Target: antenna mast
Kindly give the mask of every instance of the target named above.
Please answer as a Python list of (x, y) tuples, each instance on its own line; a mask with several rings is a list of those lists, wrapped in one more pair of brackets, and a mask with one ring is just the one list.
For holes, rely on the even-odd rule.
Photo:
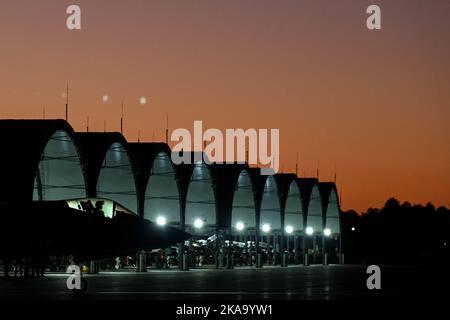
[(320, 162), (318, 159), (317, 164), (317, 170), (316, 174), (318, 181), (319, 179), (319, 172)]
[(65, 114), (65, 120), (68, 121), (68, 117), (69, 101), (69, 82), (67, 82), (66, 91), (66, 97)]
[(123, 124), (124, 108), (124, 102), (122, 98), (121, 107), (121, 111), (120, 126), (120, 131), (122, 135), (123, 133)]
[[(207, 143), (205, 139), (203, 143), (203, 149), (202, 151), (203, 153), (206, 148), (206, 145)], [(207, 131), (207, 127), (205, 123), (204, 130), (205, 131)]]
[(334, 181), (335, 185), (337, 183), (337, 179), (336, 166), (336, 162), (334, 165)]
[(167, 112), (166, 114), (166, 124), (165, 137), (165, 141), (167, 145), (168, 143), (168, 139), (169, 123), (169, 116)]

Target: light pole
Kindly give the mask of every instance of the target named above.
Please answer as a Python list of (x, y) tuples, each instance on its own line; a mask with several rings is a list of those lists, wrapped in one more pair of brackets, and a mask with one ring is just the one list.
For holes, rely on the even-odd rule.
[(314, 231), (313, 227), (309, 226), (305, 228), (305, 232), (306, 234), (307, 235), (303, 237), (304, 247), (304, 264), (305, 266), (309, 265), (309, 263), (308, 259), (309, 255), (307, 251), (306, 240), (306, 236), (307, 236), (313, 236), (313, 251), (314, 249), (315, 243), (314, 238)]
[(326, 238), (331, 236), (331, 231), (329, 228), (325, 228), (323, 232), (322, 239), (322, 251), (323, 263), (324, 265), (328, 265), (328, 258), (326, 248)]
[(289, 261), (290, 249), (290, 235), (294, 232), (294, 228), (292, 226), (288, 225), (285, 229), (287, 235), (286, 238), (287, 242), (286, 243), (286, 251), (287, 252), (283, 253), (283, 266), (287, 266)]
[[(194, 239), (192, 238), (190, 242), (190, 247), (191, 257), (190, 261), (191, 267), (195, 269), (196, 265), (196, 255), (194, 250), (193, 241)], [(197, 232), (201, 230), (202, 229), (204, 225), (204, 221), (202, 219), (198, 218), (197, 217), (194, 221), (194, 227)], [(217, 243), (217, 238), (216, 241)]]
[[(265, 223), (264, 225), (263, 223), (262, 230), (264, 234), (265, 232), (266, 236), (267, 250), (268, 251), (269, 247), (270, 243), (270, 235), (268, 235), (269, 231), (270, 233), (271, 227), (269, 224)], [(268, 255), (268, 253), (267, 251), (267, 255)], [(261, 264), (262, 266), (262, 263)]]

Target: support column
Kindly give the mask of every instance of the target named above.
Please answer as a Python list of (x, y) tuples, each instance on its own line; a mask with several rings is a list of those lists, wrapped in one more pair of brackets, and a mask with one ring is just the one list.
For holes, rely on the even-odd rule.
[(232, 242), (231, 240), (228, 244), (227, 249), (226, 247), (227, 252), (226, 257), (227, 257), (226, 262), (227, 260), (226, 267), (228, 269), (232, 269), (234, 268), (233, 253), (233, 247)]
[(340, 264), (340, 258), (338, 242), (338, 237), (337, 237), (333, 239), (334, 241), (334, 253), (337, 259), (337, 264)]
[(216, 234), (215, 253), (214, 255), (215, 259), (215, 268), (218, 269), (221, 267), (221, 262), (220, 260), (222, 259), (221, 255), (222, 243), (218, 230), (216, 230)]
[(193, 239), (192, 237), (189, 241), (189, 267), (195, 269), (195, 263), (196, 259), (193, 244)]
[(89, 272), (87, 273), (92, 274), (98, 274), (99, 270), (99, 265), (98, 261), (94, 260), (93, 260), (89, 262)]
[(272, 261), (272, 265), (276, 265), (278, 263), (276, 263), (278, 247), (278, 237), (275, 233), (273, 236), (273, 252)]
[(286, 249), (285, 251), (283, 247), (281, 251), (282, 252), (281, 259), (281, 264), (283, 267), (287, 267), (289, 262), (289, 255), (290, 247), (289, 243), (290, 239), (289, 235), (283, 236), (282, 234), (281, 237), (281, 243), (284, 244), (283, 237), (287, 238), (286, 239)]
[(339, 238), (339, 262), (340, 264), (344, 264), (344, 259), (342, 251), (342, 237), (340, 233)]
[(317, 236), (313, 235), (313, 264), (316, 264), (316, 237)]
[(180, 270), (184, 270), (184, 243), (179, 243), (178, 246), (178, 258), (177, 256), (178, 262), (178, 266)]
[(299, 264), (299, 249), (298, 236), (294, 236), (294, 258), (295, 264)]
[(255, 230), (255, 234), (250, 237), (250, 239), (252, 242), (250, 244), (252, 252), (251, 250), (252, 257), (251, 255), (250, 259), (252, 267), (254, 264), (257, 268), (258, 267), (257, 262), (257, 253), (258, 255), (257, 248), (258, 239), (257, 237), (256, 232)]
[(285, 236), (286, 240), (286, 250), (289, 254), (290, 248), (290, 236), (288, 235)]
[(303, 235), (302, 242), (303, 244), (302, 249), (303, 259), (303, 263), (305, 266), (308, 265), (308, 261), (309, 262), (307, 258), (308, 258), (308, 252), (306, 242), (306, 235)]
[(147, 270), (147, 255), (145, 251), (141, 251), (137, 253), (136, 264), (136, 271), (139, 272), (146, 272)]
[(258, 233), (256, 233), (255, 238), (255, 256), (256, 254), (255, 259), (257, 269), (262, 267), (262, 256), (259, 244), (259, 238), (260, 238)]
[(183, 270), (185, 270), (186, 271), (190, 269), (190, 261), (189, 248), (187, 252), (183, 249), (182, 259), (182, 263)]
[(138, 251), (135, 256), (136, 262), (136, 266), (135, 270), (136, 272), (140, 272), (140, 251)]
[(250, 233), (247, 233), (246, 239), (247, 261), (247, 265), (252, 265), (252, 250), (253, 250), (251, 242), (252, 240), (252, 235), (251, 237)]

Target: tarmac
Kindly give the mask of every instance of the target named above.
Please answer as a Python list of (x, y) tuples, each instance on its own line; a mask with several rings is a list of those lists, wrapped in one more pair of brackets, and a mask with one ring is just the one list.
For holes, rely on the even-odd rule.
[(370, 274), (366, 274), (367, 266), (357, 265), (315, 265), (311, 266), (290, 266), (285, 268), (277, 266), (266, 266), (260, 269), (246, 267), (231, 269), (193, 269), (186, 271), (175, 269), (158, 270), (149, 268), (147, 272), (137, 273), (133, 271), (103, 272), (93, 275), (82, 275), (88, 282), (88, 290), (82, 294), (75, 294), (65, 285), (69, 274), (59, 273), (48, 273), (42, 278), (25, 278), (17, 277), (3, 278), (0, 273), (0, 300), (12, 300), (16, 301), (27, 300), (152, 300), (315, 300), (365, 300), (385, 298), (392, 299), (426, 296), (442, 297), (440, 291), (448, 288), (449, 278), (448, 267), (442, 266), (427, 267), (413, 266), (381, 266), (381, 289), (369, 290), (366, 283)]

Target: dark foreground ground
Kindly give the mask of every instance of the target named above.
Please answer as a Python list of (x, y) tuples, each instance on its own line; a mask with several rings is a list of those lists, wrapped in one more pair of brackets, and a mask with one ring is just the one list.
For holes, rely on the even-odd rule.
[(67, 289), (66, 284), (67, 274), (47, 274), (44, 278), (35, 279), (13, 278), (8, 279), (0, 278), (0, 300), (144, 300), (221, 300), (225, 299), (254, 300), (272, 299), (277, 300), (295, 300), (299, 299), (316, 300), (338, 299), (351, 300), (418, 298), (443, 298), (448, 295), (450, 272), (448, 267), (440, 266), (428, 267), (406, 266), (381, 266), (381, 290), (368, 290), (366, 285), (367, 275), (365, 266), (338, 265), (334, 266), (294, 266), (286, 268), (276, 267), (266, 267), (262, 269), (202, 270), (181, 271), (177, 270), (150, 270), (146, 273), (123, 272), (113, 273), (103, 273), (85, 276), (89, 284), (89, 290), (84, 295), (76, 295)]

